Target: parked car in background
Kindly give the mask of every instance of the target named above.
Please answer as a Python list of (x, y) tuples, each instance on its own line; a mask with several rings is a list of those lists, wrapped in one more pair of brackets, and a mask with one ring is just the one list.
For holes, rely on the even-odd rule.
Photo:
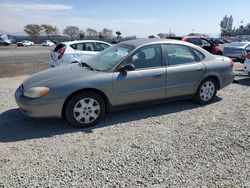
[(249, 52), (246, 56), (245, 63), (244, 61), (244, 66), (245, 72), (249, 73), (248, 74), (249, 77), (250, 75), (250, 54)]
[(246, 54), (249, 53), (250, 53), (250, 42), (234, 42), (232, 43), (228, 44), (230, 45), (225, 46), (223, 51), (223, 55), (231, 58), (235, 58), (241, 62), (242, 63), (244, 63)]
[(6, 34), (2, 35), (0, 37), (0, 45), (8, 46), (9, 45), (12, 43), (11, 38), (8, 38), (10, 37)]
[(83, 40), (81, 41), (74, 41), (59, 43), (51, 52), (51, 66), (54, 67), (61, 65), (67, 65), (73, 63), (85, 62), (86, 61), (91, 57), (95, 55), (101, 51), (111, 46), (112, 45), (106, 42), (94, 40)]
[(201, 37), (197, 36), (187, 36), (183, 38), (182, 41), (184, 41), (194, 44), (203, 48), (209, 52), (216, 55), (223, 55), (223, 50), (219, 45), (212, 41), (206, 38)]
[(55, 45), (54, 42), (53, 42), (49, 40), (45, 40), (42, 44), (42, 46), (51, 46)]
[(143, 103), (156, 100), (184, 98), (192, 98), (200, 104), (207, 104), (213, 100), (218, 90), (228, 86), (234, 80), (233, 61), (229, 58), (221, 56), (216, 56), (197, 46), (186, 42), (173, 40), (159, 39), (138, 39), (119, 43), (103, 51), (85, 62), (43, 71), (35, 74), (24, 81), (17, 89), (15, 95), (16, 101), (18, 105), (26, 115), (33, 117), (65, 117), (71, 125), (81, 127), (87, 127), (95, 124), (104, 116), (107, 111), (137, 103)]
[(28, 47), (29, 46), (33, 46), (34, 44), (34, 42), (27, 40), (22, 40), (24, 41), (17, 42), (17, 44), (15, 45), (20, 46), (24, 46)]
[(224, 44), (226, 43), (222, 40), (218, 38), (213, 39), (211, 40), (216, 44)]

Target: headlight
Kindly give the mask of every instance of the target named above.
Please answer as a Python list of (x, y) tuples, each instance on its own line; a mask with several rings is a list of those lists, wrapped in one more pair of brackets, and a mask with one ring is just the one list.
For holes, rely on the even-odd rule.
[(23, 94), (25, 96), (31, 98), (38, 98), (45, 95), (49, 92), (50, 89), (47, 87), (33, 87), (29, 89), (24, 91)]

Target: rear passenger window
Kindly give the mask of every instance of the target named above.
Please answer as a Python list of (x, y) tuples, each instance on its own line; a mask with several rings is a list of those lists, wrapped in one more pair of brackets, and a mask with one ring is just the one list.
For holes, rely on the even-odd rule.
[(205, 57), (202, 53), (197, 50), (194, 50), (193, 48), (193, 50), (197, 56), (199, 60), (203, 60)]
[(95, 51), (93, 44), (94, 43), (85, 43), (85, 50), (88, 51)]
[(181, 45), (169, 44), (171, 45), (164, 45), (166, 50), (168, 63), (170, 66), (174, 65), (185, 64), (189, 63), (196, 62), (196, 58), (189, 47)]
[(95, 51), (94, 48), (93, 43), (76, 43), (78, 44), (74, 44), (70, 45), (73, 49), (83, 51)]

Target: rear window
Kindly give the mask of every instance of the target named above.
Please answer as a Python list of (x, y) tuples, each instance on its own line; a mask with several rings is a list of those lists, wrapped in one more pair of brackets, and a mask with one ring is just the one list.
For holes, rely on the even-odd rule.
[(54, 52), (57, 52), (61, 49), (65, 47), (65, 45), (63, 44), (59, 44), (55, 47)]

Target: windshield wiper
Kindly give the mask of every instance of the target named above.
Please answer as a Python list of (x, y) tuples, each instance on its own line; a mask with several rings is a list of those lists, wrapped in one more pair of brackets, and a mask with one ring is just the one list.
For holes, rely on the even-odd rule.
[(78, 64), (82, 67), (86, 67), (93, 71), (99, 71), (99, 70), (92, 67), (88, 64), (86, 62), (82, 62)]

